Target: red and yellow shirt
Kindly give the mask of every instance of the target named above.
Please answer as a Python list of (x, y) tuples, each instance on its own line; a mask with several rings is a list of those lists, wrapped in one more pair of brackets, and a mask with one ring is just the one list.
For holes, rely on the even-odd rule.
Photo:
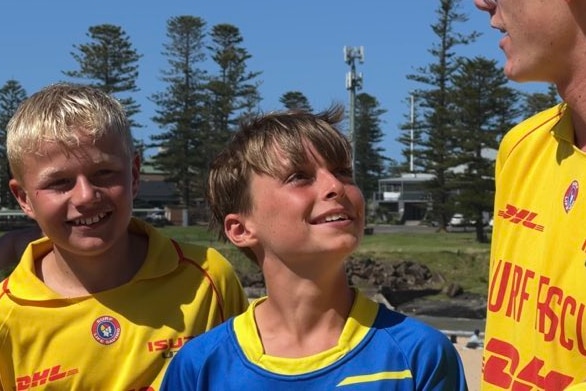
[(133, 219), (128, 230), (145, 233), (149, 239), (148, 253), (144, 264), (132, 280), (117, 288), (84, 297), (64, 298), (49, 289), (34, 273), (34, 260), (51, 250), (52, 244), (46, 237), (30, 244), (13, 273), (0, 284), (0, 390), (41, 390), (48, 389), (71, 390), (158, 390), (165, 370), (171, 358), (187, 341), (246, 309), (247, 300), (232, 267), (224, 257), (214, 249), (191, 244), (177, 244), (146, 223)]
[(527, 390), (561, 390), (586, 380), (586, 153), (575, 147), (571, 113), (564, 103), (524, 121), (509, 132), (502, 141), (497, 158), (494, 224), (491, 253), (487, 319), (483, 365), (482, 390), (520, 389)]

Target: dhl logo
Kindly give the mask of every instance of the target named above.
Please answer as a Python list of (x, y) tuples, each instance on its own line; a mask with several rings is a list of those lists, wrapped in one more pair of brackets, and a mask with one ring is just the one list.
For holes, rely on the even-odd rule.
[(537, 213), (531, 211), (526, 209), (521, 209), (509, 204), (507, 204), (504, 210), (499, 210), (498, 216), (512, 223), (521, 225), (521, 226), (542, 232), (544, 231), (544, 226), (537, 224), (532, 221), (537, 217)]
[(499, 388), (513, 390), (536, 390), (555, 391), (564, 389), (572, 383), (573, 379), (572, 377), (553, 370), (549, 371), (545, 369), (545, 361), (537, 357), (532, 358), (526, 362), (522, 362), (520, 352), (512, 345), (504, 341), (495, 338), (491, 338), (486, 346), (486, 350), (483, 362), (483, 379), (485, 383), (494, 385)]
[(60, 380), (64, 378), (78, 373), (78, 369), (74, 369), (65, 371), (62, 371), (60, 365), (57, 365), (50, 368), (44, 369), (40, 371), (35, 372), (31, 375), (21, 376), (16, 379), (17, 385), (16, 389), (19, 391), (24, 390), (28, 390), (40, 386), (44, 385), (51, 382), (55, 382)]

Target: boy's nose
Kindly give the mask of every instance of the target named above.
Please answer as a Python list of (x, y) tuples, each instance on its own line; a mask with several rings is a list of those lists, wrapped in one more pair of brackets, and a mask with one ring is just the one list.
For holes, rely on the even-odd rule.
[(77, 181), (72, 193), (72, 199), (73, 203), (77, 205), (81, 205), (85, 203), (92, 203), (99, 199), (100, 197), (99, 191), (95, 188), (87, 178), (81, 176)]
[(329, 172), (325, 172), (323, 176), (324, 186), (326, 190), (326, 199), (335, 199), (342, 198), (345, 194), (345, 187), (343, 182), (335, 175), (328, 171)]

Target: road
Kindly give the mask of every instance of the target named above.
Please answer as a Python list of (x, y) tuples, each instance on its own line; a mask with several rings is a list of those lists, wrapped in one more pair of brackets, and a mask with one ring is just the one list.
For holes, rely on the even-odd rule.
[(368, 225), (368, 227), (372, 227), (374, 230), (374, 234), (379, 233), (429, 233), (437, 231), (437, 227), (424, 226), (416, 225), (401, 225), (379, 224), (373, 225)]
[[(374, 234), (379, 233), (432, 233), (437, 231), (438, 227), (415, 225), (401, 225), (379, 224), (369, 224), (368, 227), (373, 228)], [(467, 226), (465, 227), (447, 227), (447, 232), (475, 232), (475, 227)]]

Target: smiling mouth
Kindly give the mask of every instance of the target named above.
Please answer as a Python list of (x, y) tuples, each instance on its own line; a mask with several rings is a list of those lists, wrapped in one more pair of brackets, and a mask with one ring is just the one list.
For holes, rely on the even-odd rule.
[(90, 226), (95, 224), (98, 223), (104, 219), (107, 215), (106, 213), (98, 213), (97, 215), (90, 217), (75, 219), (69, 222), (69, 224), (71, 224), (75, 226)]
[(343, 213), (337, 213), (335, 214), (329, 215), (315, 222), (316, 224), (329, 223), (329, 222), (342, 221), (348, 220), (350, 219), (348, 215)]

